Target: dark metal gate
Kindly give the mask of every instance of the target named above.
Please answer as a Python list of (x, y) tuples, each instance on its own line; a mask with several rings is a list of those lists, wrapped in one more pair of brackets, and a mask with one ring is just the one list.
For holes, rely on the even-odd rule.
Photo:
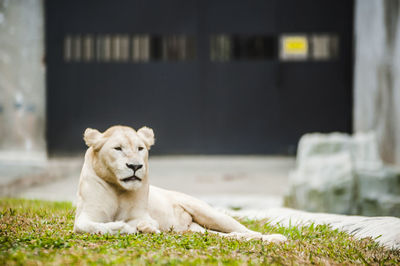
[(83, 151), (82, 133), (87, 126), (104, 130), (111, 125), (122, 124), (136, 128), (146, 125), (154, 129), (158, 140), (153, 153), (172, 154), (230, 153), (247, 154), (282, 154), (293, 153), (299, 137), (306, 132), (351, 131), (352, 105), (352, 57), (353, 1), (239, 0), (222, 1), (188, 0), (163, 0), (70, 1), (46, 1), (47, 101), (47, 136), (50, 154)]

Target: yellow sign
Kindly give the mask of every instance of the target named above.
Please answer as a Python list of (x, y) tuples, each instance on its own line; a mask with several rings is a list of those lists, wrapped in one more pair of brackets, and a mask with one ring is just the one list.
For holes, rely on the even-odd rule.
[(302, 56), (306, 57), (308, 53), (308, 42), (306, 37), (304, 36), (286, 36), (282, 38), (283, 53), (284, 57), (287, 57), (292, 55), (294, 56), (298, 56), (302, 57)]

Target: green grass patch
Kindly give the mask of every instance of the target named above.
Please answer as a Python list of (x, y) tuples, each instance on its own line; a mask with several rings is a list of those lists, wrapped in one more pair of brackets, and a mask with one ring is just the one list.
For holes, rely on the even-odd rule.
[(117, 236), (103, 235), (77, 234), (73, 233), (74, 213), (74, 208), (71, 203), (38, 201), (17, 199), (0, 199), (0, 265), (10, 265), (67, 264), (91, 265), (104, 264), (165, 264), (169, 265), (182, 264), (227, 264), (232, 265), (255, 264), (400, 264), (400, 252), (386, 249), (370, 239), (357, 240), (345, 233), (333, 230), (326, 226), (286, 227), (269, 225), (267, 221), (242, 220), (241, 222), (250, 228), (265, 233), (280, 233), (285, 235), (290, 239), (286, 243), (280, 244), (264, 243), (258, 240), (248, 241), (242, 241), (224, 238), (208, 233), (204, 234), (187, 232), (182, 234), (174, 233), (121, 235)]

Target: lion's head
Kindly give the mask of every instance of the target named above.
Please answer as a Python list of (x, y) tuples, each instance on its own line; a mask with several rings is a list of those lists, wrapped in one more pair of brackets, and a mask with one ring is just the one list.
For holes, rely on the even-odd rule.
[(141, 187), (147, 177), (148, 167), (148, 151), (154, 143), (154, 135), (153, 130), (147, 127), (143, 127), (137, 131), (132, 128), (124, 126), (114, 126), (102, 133), (95, 129), (89, 128), (85, 130), (84, 139), (87, 146), (93, 149), (93, 167), (97, 175), (107, 181), (116, 185), (125, 190), (135, 190)]

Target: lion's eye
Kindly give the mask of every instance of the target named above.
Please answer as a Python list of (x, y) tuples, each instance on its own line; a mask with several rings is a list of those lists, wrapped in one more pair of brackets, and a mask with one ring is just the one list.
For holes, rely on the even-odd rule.
[(143, 147), (138, 147), (139, 152), (140, 151), (144, 149)]
[(120, 151), (122, 151), (122, 148), (120, 147), (116, 147), (113, 149)]

